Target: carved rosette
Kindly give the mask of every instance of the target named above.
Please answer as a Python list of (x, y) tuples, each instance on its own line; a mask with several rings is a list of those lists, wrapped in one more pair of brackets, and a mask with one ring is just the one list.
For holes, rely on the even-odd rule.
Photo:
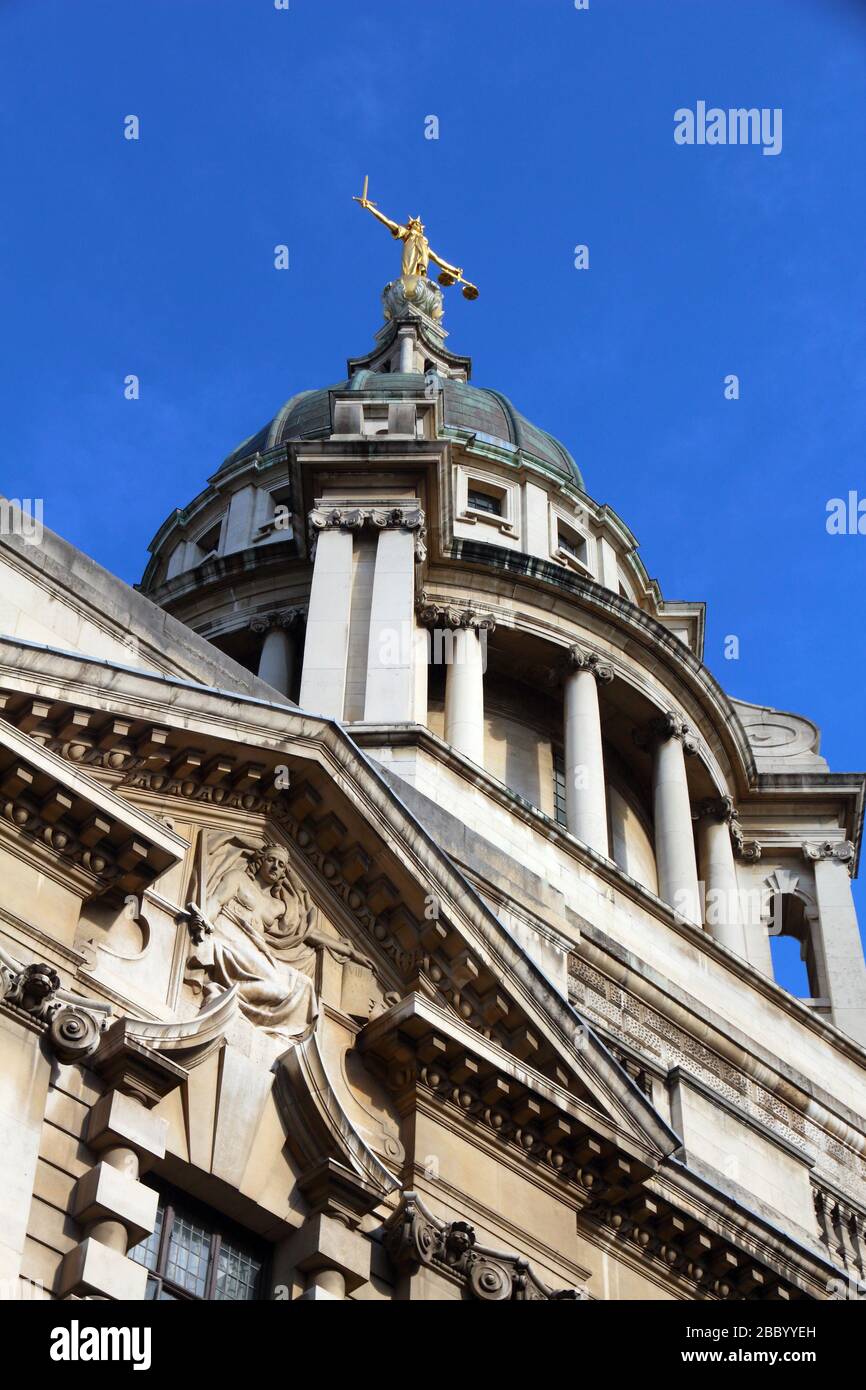
[(324, 530), (333, 529), (358, 532), (368, 525), (378, 529), (398, 528), (415, 534), (415, 557), (419, 562), (426, 559), (426, 520), (424, 511), (415, 504), (398, 506), (381, 506), (367, 507), (347, 506), (317, 507), (309, 513), (310, 552), (312, 556), (315, 552), (316, 539)]
[(637, 746), (643, 748), (651, 748), (654, 744), (676, 738), (682, 741), (684, 754), (691, 755), (697, 751), (697, 744), (690, 726), (675, 711), (667, 711), (652, 719), (644, 726), (634, 731), (633, 737)]
[(416, 1192), (406, 1191), (399, 1207), (388, 1220), (385, 1229), (385, 1244), (392, 1261), (399, 1267), (412, 1271), (422, 1265), (435, 1268), (459, 1280), (473, 1297), (482, 1301), (541, 1301), (584, 1298), (586, 1293), (573, 1289), (551, 1290), (537, 1277), (525, 1258), (479, 1245), (474, 1228), (465, 1221), (442, 1222), (427, 1210)]
[(827, 841), (816, 843), (807, 842), (802, 845), (802, 853), (808, 861), (831, 860), (847, 868), (849, 875), (853, 875), (854, 865), (856, 857), (856, 847), (851, 841)]
[(111, 1007), (96, 1000), (77, 999), (62, 989), (60, 976), (52, 966), (38, 962), (22, 965), (0, 950), (0, 1001), (19, 1010), (46, 1029), (50, 1045), (61, 1064), (84, 1060), (95, 1052), (111, 1019)]
[(589, 671), (601, 685), (608, 684), (613, 681), (615, 674), (613, 667), (603, 661), (601, 657), (596, 653), (574, 645), (569, 651), (567, 658), (567, 669), (574, 671)]

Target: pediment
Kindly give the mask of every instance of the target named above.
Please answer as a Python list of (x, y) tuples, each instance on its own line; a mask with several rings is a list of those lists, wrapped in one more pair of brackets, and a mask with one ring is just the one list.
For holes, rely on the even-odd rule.
[[(561, 999), (531, 959), (340, 727), (315, 717), (231, 694), (180, 685), (61, 655), (29, 652), (25, 666), (0, 663), (0, 682), (8, 718), (24, 725), (27, 734), (132, 805), (181, 825), (191, 847), (183, 879), (175, 878), (170, 894), (181, 910), (195, 894), (196, 875), (207, 878), (198, 904), (205, 910), (217, 879), (224, 896), (245, 892), (251, 854), (272, 843), (287, 850), (294, 887), (283, 913), (271, 913), (270, 927), (285, 933), (298, 970), (310, 976), (334, 1013), (345, 1015), (372, 1065), (388, 1076), (386, 1050), (428, 1046), (451, 1067), (466, 1065), (461, 1087), (478, 1114), (491, 1107), (473, 1088), (475, 1074), (501, 1073), (503, 1105), (492, 1106), (495, 1120), (528, 1149), (552, 1153), (552, 1164), (583, 1171), (594, 1163), (578, 1162), (578, 1150), (603, 1163), (623, 1152), (632, 1156), (638, 1181), (678, 1148), (680, 1142), (584, 1021)], [(317, 941), (299, 928), (309, 911), (314, 906)], [(312, 943), (319, 959), (315, 970), (301, 958)], [(601, 1152), (584, 1141), (596, 1131), (602, 1135)], [(225, 872), (236, 874), (229, 894)], [(255, 1022), (269, 1025), (266, 1008)]]

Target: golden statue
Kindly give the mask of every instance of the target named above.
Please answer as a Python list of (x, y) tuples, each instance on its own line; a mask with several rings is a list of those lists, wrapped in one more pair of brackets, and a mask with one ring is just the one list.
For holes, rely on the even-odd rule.
[(403, 242), (401, 275), (404, 281), (417, 277), (427, 277), (429, 261), (433, 260), (440, 268), (438, 279), (440, 285), (449, 286), (459, 282), (463, 285), (463, 296), (470, 300), (477, 299), (479, 291), (476, 286), (465, 279), (461, 269), (450, 264), (433, 251), (424, 233), (424, 226), (419, 217), (410, 217), (405, 225), (395, 222), (379, 211), (375, 203), (367, 199), (368, 179), (365, 176), (363, 194), (353, 199), (390, 230), (393, 236)]

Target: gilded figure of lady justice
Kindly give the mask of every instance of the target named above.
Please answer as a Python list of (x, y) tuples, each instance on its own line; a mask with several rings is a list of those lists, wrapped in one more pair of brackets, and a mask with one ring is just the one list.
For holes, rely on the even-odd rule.
[(393, 221), (378, 210), (376, 204), (367, 199), (368, 179), (365, 176), (363, 194), (353, 199), (390, 230), (393, 236), (403, 242), (402, 265), (401, 275), (404, 281), (417, 277), (427, 278), (429, 260), (433, 260), (440, 268), (438, 282), (445, 287), (460, 282), (463, 286), (463, 296), (470, 300), (477, 299), (479, 292), (476, 286), (464, 278), (462, 269), (450, 264), (433, 251), (425, 234), (425, 229), (420, 217), (409, 217), (405, 225)]

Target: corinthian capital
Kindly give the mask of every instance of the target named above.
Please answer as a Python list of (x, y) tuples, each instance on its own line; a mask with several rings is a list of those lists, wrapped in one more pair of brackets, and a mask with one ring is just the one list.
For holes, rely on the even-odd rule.
[(610, 683), (614, 678), (615, 673), (611, 666), (603, 662), (598, 654), (578, 646), (574, 646), (569, 649), (567, 660), (568, 666), (573, 670), (587, 671), (594, 675), (597, 681), (602, 684)]

